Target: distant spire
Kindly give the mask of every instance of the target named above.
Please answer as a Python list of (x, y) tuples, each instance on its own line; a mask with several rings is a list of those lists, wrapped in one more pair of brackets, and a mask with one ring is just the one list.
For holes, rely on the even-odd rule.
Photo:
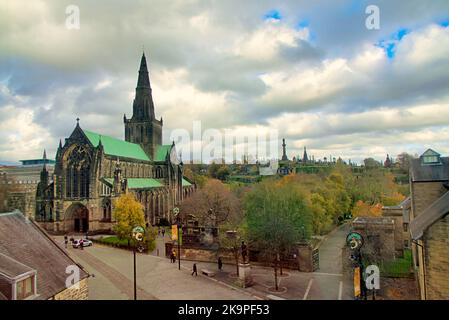
[(59, 149), (62, 149), (62, 142), (60, 138), (59, 143)]
[(43, 155), (43, 159), (46, 160), (47, 158), (46, 154), (46, 150), (44, 149)]
[(309, 159), (308, 158), (306, 147), (304, 147), (303, 162), (308, 162)]
[(76, 126), (78, 127), (79, 125), (79, 119), (80, 121), (79, 117), (76, 118), (77, 124)]
[(101, 137), (101, 135), (99, 135), (99, 142), (98, 147), (103, 147)]
[(285, 138), (283, 138), (282, 142), (283, 140), (282, 146), (283, 150), (282, 161), (288, 161), (288, 158), (286, 154), (286, 147)]

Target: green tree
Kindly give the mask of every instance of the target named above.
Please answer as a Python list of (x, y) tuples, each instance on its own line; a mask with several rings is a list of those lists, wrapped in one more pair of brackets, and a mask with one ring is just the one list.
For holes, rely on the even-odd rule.
[(302, 239), (309, 239), (312, 229), (312, 219), (310, 210), (307, 206), (306, 195), (298, 188), (293, 187), (288, 184), (273, 184), (270, 180), (257, 185), (249, 192), (245, 198), (245, 209), (249, 241), (253, 244), (260, 250), (261, 254), (274, 263), (275, 288), (278, 290), (277, 271), (282, 256), (289, 253), (294, 246)]
[(221, 165), (216, 172), (216, 178), (222, 181), (225, 181), (230, 174), (230, 170), (229, 169), (226, 165)]

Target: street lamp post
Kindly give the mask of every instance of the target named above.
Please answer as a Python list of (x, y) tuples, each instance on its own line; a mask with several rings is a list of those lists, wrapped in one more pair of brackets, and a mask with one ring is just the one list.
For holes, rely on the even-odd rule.
[(136, 269), (136, 249), (137, 243), (139, 246), (139, 250), (140, 252), (141, 244), (139, 244), (143, 241), (144, 237), (144, 232), (145, 232), (144, 228), (140, 226), (135, 226), (132, 231), (132, 235), (134, 240), (133, 251), (133, 274), (134, 296), (134, 300), (137, 300), (137, 290)]
[(177, 241), (178, 245), (178, 269), (181, 270), (181, 250), (182, 232), (182, 225), (180, 220), (179, 219), (177, 224), (178, 232), (178, 237)]
[(134, 244), (133, 249), (133, 268), (134, 276), (133, 274), (134, 290), (134, 300), (137, 300), (137, 293), (136, 276), (136, 249)]

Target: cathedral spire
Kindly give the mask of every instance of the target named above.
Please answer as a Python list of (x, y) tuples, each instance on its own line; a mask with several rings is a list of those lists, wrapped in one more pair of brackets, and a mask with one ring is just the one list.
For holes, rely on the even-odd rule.
[(145, 87), (150, 88), (149, 74), (148, 71), (147, 64), (146, 60), (145, 53), (143, 53), (141, 59), (139, 71), (139, 76), (138, 78), (137, 87)]
[(155, 119), (154, 105), (152, 97), (152, 91), (149, 78), (149, 75), (145, 53), (143, 53), (141, 58), (140, 67), (138, 73), (138, 78), (135, 97), (133, 105), (133, 120), (151, 120)]

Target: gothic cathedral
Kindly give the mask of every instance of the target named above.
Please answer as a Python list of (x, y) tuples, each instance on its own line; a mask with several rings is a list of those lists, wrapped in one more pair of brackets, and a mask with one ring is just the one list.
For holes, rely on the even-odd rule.
[(178, 159), (175, 144), (162, 145), (162, 131), (163, 121), (156, 119), (151, 87), (145, 54), (142, 55), (133, 107), (133, 116), (128, 120), (124, 114), (125, 141), (90, 131), (81, 128), (78, 120), (75, 128), (69, 138), (65, 138), (65, 143), (60, 142), (57, 150), (54, 174), (50, 177), (44, 163), (36, 197), (36, 211), (35, 218), (46, 230), (56, 233), (84, 232), (95, 233), (111, 231), (113, 222), (112, 211), (115, 198), (126, 192), (132, 192), (143, 205), (147, 224), (154, 225), (164, 221), (169, 223), (172, 219), (172, 209), (193, 192), (196, 187), (183, 177), (183, 163)]

